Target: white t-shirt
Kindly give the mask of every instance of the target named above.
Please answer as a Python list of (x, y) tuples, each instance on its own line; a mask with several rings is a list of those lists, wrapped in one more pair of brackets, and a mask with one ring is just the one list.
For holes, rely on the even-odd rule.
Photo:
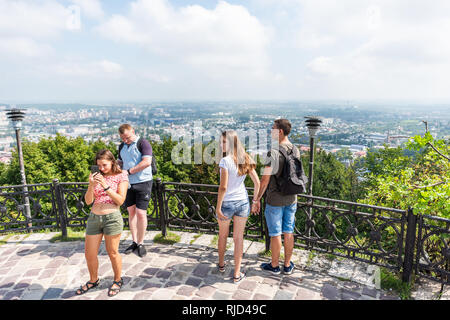
[(227, 190), (224, 197), (223, 201), (231, 201), (244, 200), (248, 199), (248, 194), (244, 182), (246, 175), (238, 176), (238, 169), (233, 160), (231, 156), (226, 156), (220, 160), (219, 165), (220, 168), (228, 169), (228, 179)]

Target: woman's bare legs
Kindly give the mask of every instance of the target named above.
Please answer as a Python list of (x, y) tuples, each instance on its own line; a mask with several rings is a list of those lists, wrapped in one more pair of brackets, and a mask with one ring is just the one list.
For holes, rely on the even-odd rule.
[(243, 238), (244, 230), (246, 225), (247, 217), (243, 218), (244, 217), (234, 216), (233, 219), (233, 228), (234, 250), (234, 258), (235, 262), (234, 277), (239, 279), (240, 275), (240, 269), (242, 260), (243, 252)]

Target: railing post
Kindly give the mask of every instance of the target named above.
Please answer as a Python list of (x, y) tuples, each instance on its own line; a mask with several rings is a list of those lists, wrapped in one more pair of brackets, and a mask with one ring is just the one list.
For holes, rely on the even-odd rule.
[(408, 283), (410, 280), (413, 268), (414, 258), (414, 251), (416, 242), (417, 216), (413, 212), (412, 208), (410, 207), (408, 208), (407, 223), (407, 229), (406, 238), (404, 259), (403, 264), (402, 281)]
[(55, 192), (56, 200), (56, 209), (57, 219), (59, 222), (61, 228), (62, 234), (62, 238), (67, 237), (67, 225), (65, 217), (65, 212), (64, 195), (63, 195), (61, 186), (58, 179), (54, 179), (53, 184)]
[(162, 182), (161, 178), (157, 178), (156, 181), (156, 196), (158, 208), (160, 215), (161, 232), (163, 237), (166, 237), (167, 231), (166, 219), (166, 215), (164, 201), (164, 186)]
[(270, 250), (270, 238), (267, 223), (265, 218), (263, 215), (265, 214), (266, 200), (266, 194), (265, 192), (262, 198), (263, 200), (262, 212), (261, 213), (264, 226), (264, 235), (266, 252)]

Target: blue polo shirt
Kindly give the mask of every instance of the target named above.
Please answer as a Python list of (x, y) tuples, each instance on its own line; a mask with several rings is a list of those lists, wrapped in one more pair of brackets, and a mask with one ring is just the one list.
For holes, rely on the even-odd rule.
[[(141, 162), (143, 158), (152, 156), (152, 149), (150, 144), (146, 139), (141, 139), (142, 154), (138, 148), (137, 143), (139, 139), (139, 136), (136, 136), (136, 140), (130, 144), (124, 144), (120, 152), (119, 159), (121, 159), (123, 163), (123, 170), (127, 170), (134, 167)], [(139, 172), (129, 175), (129, 183), (132, 184), (140, 183), (150, 181), (152, 180), (152, 167), (150, 166)]]

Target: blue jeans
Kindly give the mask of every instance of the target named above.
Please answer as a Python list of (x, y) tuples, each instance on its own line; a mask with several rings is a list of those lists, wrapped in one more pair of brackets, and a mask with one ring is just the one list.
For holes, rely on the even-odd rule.
[(264, 213), (268, 228), (270, 237), (278, 236), (284, 233), (294, 233), (295, 221), (295, 216), (297, 208), (297, 203), (287, 206), (272, 206), (266, 203), (265, 211)]
[(249, 200), (247, 199), (246, 200), (228, 201), (223, 201), (222, 203), (221, 210), (224, 216), (231, 220), (233, 216), (246, 217), (248, 217), (250, 213), (250, 207)]

